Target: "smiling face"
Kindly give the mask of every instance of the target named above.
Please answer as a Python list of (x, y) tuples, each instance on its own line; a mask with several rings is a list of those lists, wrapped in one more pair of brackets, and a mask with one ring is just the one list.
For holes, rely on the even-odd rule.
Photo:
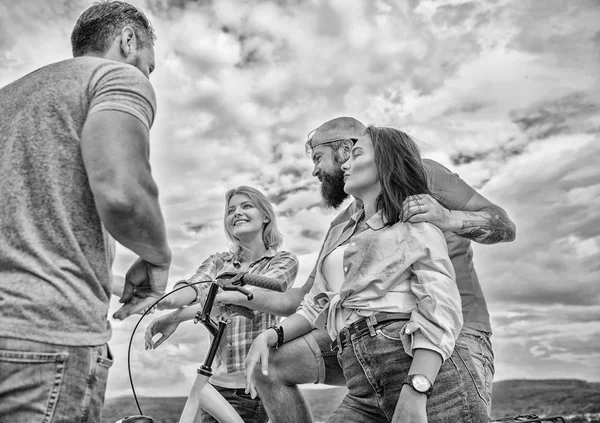
[(231, 198), (228, 204), (226, 220), (226, 224), (230, 233), (237, 239), (246, 238), (250, 236), (255, 236), (262, 233), (264, 225), (268, 220), (265, 214), (258, 209), (247, 195), (243, 194), (234, 194)]
[(343, 164), (341, 168), (344, 173), (344, 191), (352, 196), (362, 199), (366, 196), (377, 196), (381, 189), (378, 170), (375, 161), (375, 155), (373, 143), (368, 134), (360, 138), (352, 148), (350, 158)]

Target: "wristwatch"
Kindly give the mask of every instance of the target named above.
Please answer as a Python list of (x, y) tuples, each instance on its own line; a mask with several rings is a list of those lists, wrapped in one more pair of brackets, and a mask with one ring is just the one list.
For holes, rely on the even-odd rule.
[(414, 390), (419, 393), (428, 396), (428, 398), (431, 393), (433, 388), (431, 381), (424, 375), (420, 374), (409, 374), (405, 379), (402, 384), (406, 384), (410, 386)]

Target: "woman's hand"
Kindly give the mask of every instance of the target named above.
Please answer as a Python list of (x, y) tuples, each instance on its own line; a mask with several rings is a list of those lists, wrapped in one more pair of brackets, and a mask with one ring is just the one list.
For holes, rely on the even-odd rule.
[(245, 361), (246, 367), (246, 371), (245, 375), (246, 379), (246, 387), (245, 392), (250, 394), (252, 398), (255, 398), (257, 394), (254, 382), (253, 375), (255, 367), (260, 361), (261, 364), (262, 372), (265, 377), (268, 373), (268, 367), (269, 351), (270, 347), (275, 346), (277, 342), (277, 332), (273, 329), (268, 329), (256, 337), (252, 344)]
[(179, 292), (178, 293), (172, 294), (166, 297), (159, 302), (156, 307), (159, 310), (175, 309), (183, 306), (188, 304), (180, 304), (184, 301), (182, 301), (177, 298), (176, 297)]
[(426, 411), (427, 396), (419, 393), (407, 385), (403, 385), (392, 420), (392, 423), (428, 423)]
[(196, 289), (192, 286), (187, 285), (183, 286), (179, 285), (173, 290), (176, 291), (170, 294), (160, 301), (157, 305), (158, 310), (175, 309), (191, 304), (196, 298)]
[(220, 290), (217, 294), (216, 301), (225, 304), (231, 304), (242, 305), (246, 306), (249, 302), (246, 297), (246, 296), (238, 292), (234, 291), (228, 291)]
[[(175, 331), (179, 325), (179, 320), (178, 322), (172, 312), (171, 313), (157, 318), (152, 321), (147, 328), (145, 334), (145, 349), (156, 349), (170, 337)], [(153, 337), (160, 332), (161, 336), (156, 342), (153, 341)]]

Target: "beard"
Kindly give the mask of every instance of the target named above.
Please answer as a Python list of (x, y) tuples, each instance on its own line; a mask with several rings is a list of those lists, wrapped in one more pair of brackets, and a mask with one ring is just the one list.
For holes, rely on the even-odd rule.
[(321, 194), (324, 204), (328, 207), (337, 209), (349, 195), (344, 190), (344, 173), (340, 168), (336, 168), (336, 170), (331, 173), (322, 172), (320, 175), (321, 187)]

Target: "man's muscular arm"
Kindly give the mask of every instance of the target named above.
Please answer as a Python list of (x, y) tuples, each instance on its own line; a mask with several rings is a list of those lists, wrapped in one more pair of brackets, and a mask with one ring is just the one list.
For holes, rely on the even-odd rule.
[(430, 195), (423, 194), (409, 197), (405, 200), (403, 212), (405, 221), (414, 222), (429, 222), (435, 225), (443, 231), (452, 231), (458, 235), (483, 244), (493, 244), (503, 242), (512, 242), (516, 237), (516, 227), (502, 208), (492, 203), (480, 194), (475, 193), (462, 210), (449, 210)]
[(453, 232), (461, 236), (483, 244), (493, 244), (503, 242), (512, 242), (516, 237), (516, 229), (514, 224), (503, 209), (496, 205), (491, 204), (478, 211), (450, 211), (453, 219), (460, 223), (461, 227)]

